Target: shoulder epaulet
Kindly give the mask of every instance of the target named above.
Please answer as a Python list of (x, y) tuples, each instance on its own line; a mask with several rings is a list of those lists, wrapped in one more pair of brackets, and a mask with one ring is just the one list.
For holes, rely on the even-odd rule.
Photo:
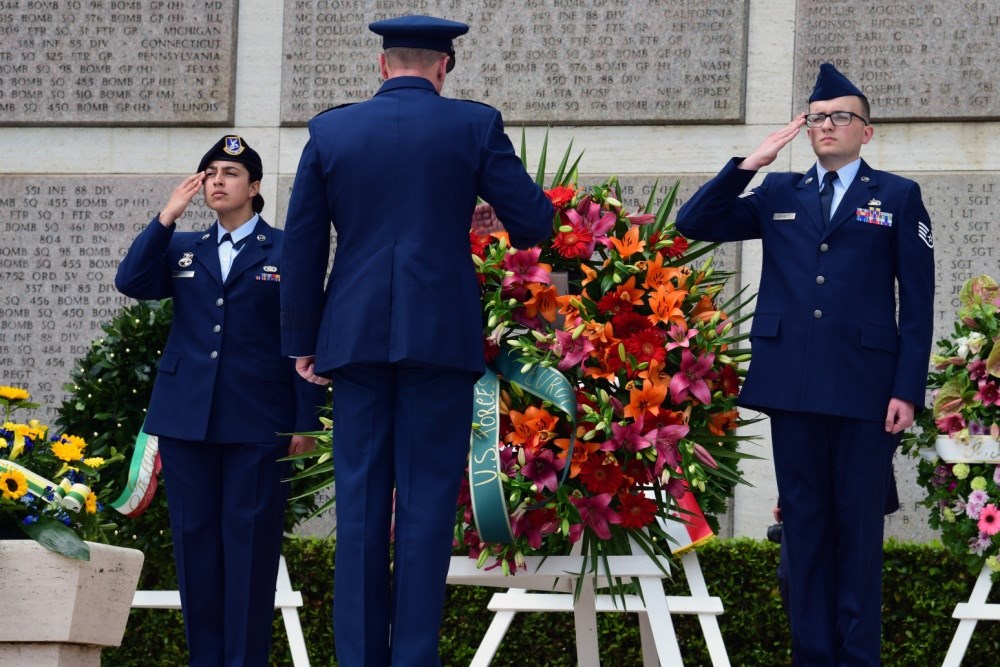
[(478, 100), (459, 98), (450, 98), (458, 101), (471, 103), (488, 108), (495, 111), (497, 110), (495, 107), (487, 103)]
[(314, 118), (329, 112), (354, 105), (355, 103), (344, 103), (327, 109), (318, 113)]

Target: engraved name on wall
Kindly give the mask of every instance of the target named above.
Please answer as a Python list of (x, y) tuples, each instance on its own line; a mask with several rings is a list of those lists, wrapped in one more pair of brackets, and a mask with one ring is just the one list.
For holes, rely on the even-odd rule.
[(232, 123), (238, 0), (0, 0), (0, 115), (8, 125), (64, 124), (88, 125), (227, 124)]
[(377, 59), (382, 39), (367, 29), (369, 22), (409, 13), (430, 14), (468, 23), (470, 33), (455, 40), (458, 64), (445, 83), (445, 96), (478, 100), (499, 108), (509, 124), (615, 124), (685, 122), (742, 122), (744, 112), (748, 1), (744, 0), (487, 0), (460, 4), (457, 0), (285, 0), (281, 119), (283, 124), (299, 124), (335, 105), (366, 100), (380, 87)]

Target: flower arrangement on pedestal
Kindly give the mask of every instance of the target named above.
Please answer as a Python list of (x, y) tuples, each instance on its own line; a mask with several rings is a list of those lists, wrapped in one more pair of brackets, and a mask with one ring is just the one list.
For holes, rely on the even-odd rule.
[(964, 561), (972, 572), (978, 573), (986, 564), (995, 575), (1000, 572), (1000, 408), (1000, 318), (1000, 288), (990, 276), (979, 276), (966, 281), (960, 292), (961, 303), (951, 338), (940, 340), (932, 357), (933, 370), (929, 373), (928, 386), (932, 391), (933, 408), (918, 415), (916, 423), (921, 430), (904, 436), (903, 450), (919, 457), (918, 480), (928, 493), (923, 503), (930, 508), (930, 526), (940, 530), (943, 545)]
[[(747, 351), (738, 348), (739, 297), (722, 304), (720, 295), (728, 274), (714, 270), (709, 254), (716, 246), (687, 241), (667, 220), (676, 196), (677, 184), (657, 207), (652, 196), (642, 212), (628, 213), (622, 204), (618, 180), (613, 177), (591, 188), (576, 185), (576, 164), (567, 171), (565, 156), (547, 193), (558, 212), (552, 239), (529, 250), (513, 250), (503, 232), (471, 234), (472, 249), (483, 291), (484, 343), (486, 358), (499, 372), (495, 411), (479, 410), (474, 429), (492, 440), (478, 457), (474, 446), (472, 460), (497, 456), (495, 471), (472, 469), (460, 495), (455, 543), (481, 564), (516, 570), (527, 555), (567, 554), (575, 544), (592, 563), (609, 554), (629, 554), (634, 544), (650, 555), (669, 555), (673, 547), (659, 520), (707, 521), (713, 530), (740, 478), (737, 427), (743, 425), (736, 406)], [(509, 518), (509, 540), (480, 535), (478, 488), (481, 483), (492, 482)], [(536, 180), (541, 184), (545, 159)], [(542, 368), (546, 375), (531, 379)]]
[(4, 538), (29, 537), (49, 549), (65, 556), (81, 560), (89, 560), (89, 549), (83, 539), (93, 539), (101, 533), (100, 504), (91, 486), (98, 477), (97, 471), (107, 462), (102, 458), (86, 456), (87, 443), (80, 437), (69, 434), (50, 436), (48, 426), (34, 419), (23, 422), (13, 421), (15, 412), (40, 407), (31, 401), (28, 391), (12, 386), (0, 386), (0, 404), (3, 410), (3, 418), (0, 422), (0, 524)]

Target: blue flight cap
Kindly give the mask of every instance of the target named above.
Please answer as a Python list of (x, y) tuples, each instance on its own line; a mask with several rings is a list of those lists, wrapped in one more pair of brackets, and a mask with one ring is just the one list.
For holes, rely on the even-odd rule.
[(455, 52), (451, 40), (469, 32), (469, 26), (463, 23), (422, 15), (409, 15), (369, 23), (369, 30), (383, 37), (383, 49), (401, 47), (425, 49), (449, 54), (448, 72), (453, 69), (455, 62)]
[(859, 89), (831, 63), (821, 63), (815, 86), (807, 102), (823, 101), (846, 96), (857, 96), (867, 100), (863, 92)]

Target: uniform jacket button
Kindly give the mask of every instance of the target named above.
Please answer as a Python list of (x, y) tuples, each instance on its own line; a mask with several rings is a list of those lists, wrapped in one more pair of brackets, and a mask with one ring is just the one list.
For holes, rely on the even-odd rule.
[(823, 314), (821, 310), (817, 309), (815, 309), (813, 314), (814, 318), (818, 319), (822, 318)]
[(216, 359), (218, 356), (218, 352), (216, 351), (212, 351), (210, 355), (211, 360), (212, 359)]
[(821, 275), (816, 277), (816, 283), (820, 285), (821, 285), (825, 283), (825, 277)]

